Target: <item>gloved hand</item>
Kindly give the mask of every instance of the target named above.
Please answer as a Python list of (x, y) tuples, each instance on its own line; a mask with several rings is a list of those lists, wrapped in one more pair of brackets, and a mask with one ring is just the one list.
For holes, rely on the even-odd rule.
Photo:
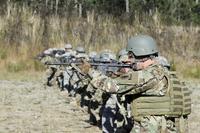
[(78, 66), (82, 73), (87, 74), (88, 74), (89, 70), (90, 70), (91, 66), (86, 60), (82, 60), (82, 64)]

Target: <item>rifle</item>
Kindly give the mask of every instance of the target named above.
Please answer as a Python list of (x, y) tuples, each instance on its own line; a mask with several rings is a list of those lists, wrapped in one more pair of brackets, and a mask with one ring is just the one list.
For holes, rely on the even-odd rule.
[[(135, 62), (134, 64), (130, 64), (118, 63), (99, 63), (87, 62), (92, 66), (102, 66), (111, 67), (126, 68), (130, 68), (134, 69), (136, 66)], [(45, 65), (58, 65), (71, 66), (71, 64), (80, 65), (84, 63), (82, 62), (70, 62), (68, 63), (48, 63)]]

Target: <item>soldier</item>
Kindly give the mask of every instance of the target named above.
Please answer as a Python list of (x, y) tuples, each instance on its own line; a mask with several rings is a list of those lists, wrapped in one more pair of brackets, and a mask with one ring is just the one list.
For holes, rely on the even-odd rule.
[(58, 52), (55, 56), (55, 57), (60, 58), (62, 58), (67, 59), (75, 56), (76, 52), (72, 50), (72, 45), (68, 43), (68, 45), (67, 43), (64, 47), (64, 52), (60, 53)]
[[(103, 93), (102, 92), (102, 91), (95, 92), (95, 91), (91, 85), (92, 84), (89, 84), (84, 93), (81, 94), (82, 98), (82, 99), (81, 103), (82, 107), (88, 107), (88, 110), (90, 114), (90, 123), (96, 125), (101, 123), (101, 117), (102, 111), (104, 107), (107, 97), (108, 97), (107, 94)], [(112, 53), (105, 51), (101, 53), (99, 59), (95, 59), (91, 62), (99, 63), (100, 65), (105, 63), (107, 64), (111, 63), (116, 62), (116, 56)], [(113, 72), (115, 72), (116, 67), (107, 67), (106, 65), (104, 66), (98, 66), (97, 68), (93, 67), (95, 70), (99, 71), (103, 74), (108, 76), (112, 76), (108, 73)], [(86, 67), (81, 67), (84, 68)]]
[[(67, 89), (67, 90), (71, 87), (70, 84), (70, 79), (72, 75), (73, 71), (72, 73), (72, 68), (69, 66), (65, 66), (67, 67), (62, 67), (63, 70), (61, 74), (61, 90), (63, 90)], [(65, 53), (61, 55), (57, 55), (57, 59), (58, 57), (62, 63), (71, 61), (71, 60), (75, 59), (75, 56), (76, 52), (72, 50), (72, 45), (68, 43), (68, 44), (65, 45)]]
[[(94, 70), (89, 70), (89, 74), (92, 79), (91, 83), (95, 88), (100, 89), (108, 93), (118, 93), (120, 94), (127, 93), (130, 95), (124, 99), (127, 100), (132, 99), (141, 95), (149, 96), (154, 95), (163, 97), (168, 91), (169, 85), (168, 87), (169, 75), (165, 71), (163, 67), (157, 63), (156, 58), (158, 54), (156, 43), (152, 37), (145, 35), (140, 35), (131, 38), (128, 42), (127, 49), (128, 53), (128, 57), (131, 63), (135, 64), (133, 68), (128, 70), (125, 74), (114, 80), (100, 73), (99, 74), (95, 74)], [(133, 130), (136, 132), (144, 131), (147, 132), (157, 132), (161, 129), (161, 125), (163, 118), (162, 116), (151, 115), (149, 116), (145, 116), (138, 120), (134, 119), (134, 123)], [(106, 117), (104, 121), (102, 121), (103, 132), (116, 132), (116, 126), (114, 122), (114, 117), (116, 112), (116, 105), (118, 105), (119, 109), (123, 110), (117, 101), (116, 97), (114, 97), (107, 101), (106, 106), (112, 109), (110, 109), (114, 113), (111, 117), (107, 116), (107, 111), (104, 111)], [(113, 119), (112, 121), (109, 120)], [(128, 116), (131, 117), (133, 116)]]
[(104, 55), (109, 57), (112, 61), (116, 61), (116, 54), (111, 51), (112, 50), (107, 49), (103, 51), (100, 53), (100, 56), (104, 56)]
[[(55, 59), (55, 55), (57, 51), (57, 49), (55, 48), (50, 48), (46, 50), (41, 54), (43, 55), (41, 59), (40, 60), (43, 64), (50, 63), (58, 62), (57, 61), (56, 57)], [(56, 75), (55, 77), (58, 67), (59, 66), (52, 65), (50, 66), (48, 66), (47, 69), (46, 73), (47, 79), (47, 80), (46, 82), (47, 86), (52, 86), (53, 84), (56, 80)]]
[[(167, 85), (169, 75), (165, 71), (158, 63), (156, 60), (157, 55), (158, 57), (158, 52), (157, 48), (156, 43), (152, 37), (144, 35), (141, 35), (131, 38), (128, 42), (127, 48), (129, 59), (137, 61), (136, 67), (136, 71), (132, 71), (128, 72), (131, 74), (135, 74), (136, 78), (132, 80), (132, 84), (136, 84), (140, 86), (138, 87), (137, 87), (133, 90), (132, 90), (131, 94), (136, 95), (136, 94), (141, 95), (152, 95), (163, 96), (167, 93), (168, 89), (168, 83)], [(139, 121), (134, 121), (133, 131), (136, 132), (158, 132), (161, 126), (160, 124), (162, 121), (162, 117), (160, 116), (145, 116)]]
[[(110, 63), (116, 63), (117, 62), (116, 59), (116, 55), (115, 54), (111, 52), (106, 52), (108, 51), (104, 52), (106, 51), (102, 52), (100, 55), (100, 59), (99, 57), (100, 62), (104, 64), (105, 63), (109, 64)], [(110, 77), (113, 73), (117, 71), (117, 68), (115, 67), (109, 67), (105, 65), (106, 66), (99, 66), (98, 65), (97, 70), (101, 71), (104, 75), (106, 75)]]
[[(99, 60), (99, 56), (97, 52), (95, 51), (93, 51), (88, 54), (89, 58), (89, 61), (94, 63), (98, 61)], [(93, 66), (94, 69), (97, 69), (97, 66)]]
[[(120, 86), (120, 89), (116, 92), (120, 93), (126, 91), (130, 87), (130, 91), (125, 99), (131, 99), (132, 97), (131, 109), (133, 117), (134, 123), (132, 131), (135, 132), (154, 132), (152, 133), (161, 132), (184, 132), (184, 125), (185, 121), (184, 116), (187, 120), (187, 116), (191, 111), (191, 106), (190, 102), (186, 104), (187, 103), (179, 103), (176, 101), (190, 101), (188, 90), (176, 77), (177, 76), (170, 78), (171, 74), (168, 70), (170, 66), (166, 59), (162, 57), (159, 58), (162, 60), (158, 60), (158, 52), (157, 48), (156, 43), (152, 37), (142, 35), (131, 38), (128, 42), (127, 48), (129, 59), (136, 62), (135, 71), (128, 71), (129, 75), (125, 74), (126, 76), (130, 75), (136, 78), (127, 79), (124, 81), (131, 81), (133, 85), (137, 85), (131, 87), (131, 85)], [(183, 92), (176, 90), (177, 84), (179, 84), (179, 88)], [(167, 102), (169, 104), (165, 104), (163, 101)], [(181, 94), (180, 98), (177, 94)], [(173, 106), (169, 105), (173, 102)], [(166, 98), (170, 100), (165, 101)], [(118, 84), (121, 84), (119, 80)], [(183, 93), (187, 93), (187, 97), (185, 94)], [(145, 98), (148, 101), (144, 101)], [(175, 124), (176, 121), (180, 121)], [(176, 114), (176, 117), (173, 116)]]
[[(80, 88), (84, 87), (85, 85), (83, 81), (82, 83), (82, 79), (83, 79), (81, 74), (78, 72), (77, 71), (78, 68), (76, 68), (76, 71), (74, 68), (70, 79), (70, 85), (71, 87), (70, 92), (70, 96), (75, 96), (75, 95), (79, 89)], [(76, 49), (76, 51), (75, 60), (80, 61), (85, 60), (89, 61), (89, 58), (85, 51), (85, 50), (82, 46), (78, 46)]]

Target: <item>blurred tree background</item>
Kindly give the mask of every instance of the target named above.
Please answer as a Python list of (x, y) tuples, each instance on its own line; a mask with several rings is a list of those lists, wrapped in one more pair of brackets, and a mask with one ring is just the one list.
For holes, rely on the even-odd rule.
[(122, 18), (127, 15), (129, 20), (133, 21), (139, 16), (142, 22), (143, 17), (149, 16), (150, 18), (154, 13), (159, 13), (161, 17), (163, 23), (168, 24), (178, 24), (191, 25), (189, 24), (200, 25), (200, 0), (1, 0), (0, 2), (1, 10), (1, 14), (6, 13), (7, 7), (10, 3), (14, 3), (17, 6), (26, 6), (32, 10), (37, 14), (40, 14), (42, 17), (52, 15), (57, 15), (61, 17), (65, 17), (76, 16), (86, 17), (88, 12), (94, 11), (98, 15), (111, 15), (117, 18)]
[(41, 51), (50, 47), (63, 47), (65, 42), (71, 43), (74, 47), (78, 45), (84, 45), (87, 51), (94, 50), (99, 51), (106, 48), (109, 48), (116, 52), (125, 47), (129, 37), (138, 34), (148, 34), (155, 38), (158, 44), (161, 53), (169, 59), (171, 63), (175, 64), (173, 68), (186, 75), (191, 75), (196, 78), (200, 78), (200, 45), (199, 41), (200, 35), (200, 0), (0, 0), (0, 60), (0, 70), (15, 71), (34, 70), (38, 71), (41, 67), (38, 62), (29, 59), (31, 59)]

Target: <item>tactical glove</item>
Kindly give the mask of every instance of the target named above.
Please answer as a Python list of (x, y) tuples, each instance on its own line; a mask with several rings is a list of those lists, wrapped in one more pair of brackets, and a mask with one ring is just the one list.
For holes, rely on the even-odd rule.
[(87, 74), (88, 74), (89, 70), (90, 70), (91, 66), (86, 60), (82, 60), (83, 63), (80, 65), (79, 66), (80, 69), (82, 73)]

